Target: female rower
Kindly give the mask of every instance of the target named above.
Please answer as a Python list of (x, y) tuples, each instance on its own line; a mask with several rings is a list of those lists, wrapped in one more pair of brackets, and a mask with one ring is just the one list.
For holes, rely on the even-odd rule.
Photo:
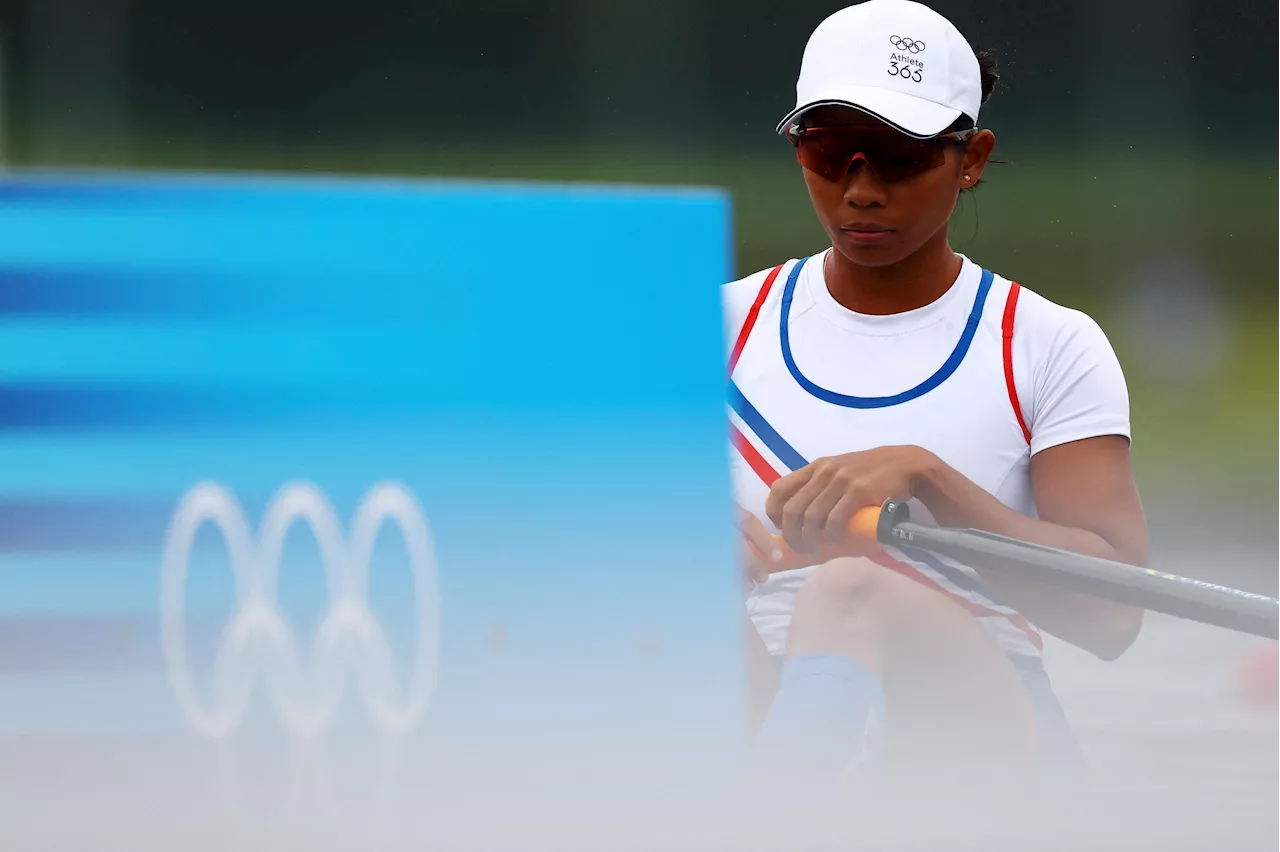
[(1085, 314), (1063, 307), (979, 266), (950, 247), (947, 227), (960, 195), (977, 188), (996, 142), (978, 118), (998, 79), (993, 58), (977, 54), (948, 19), (910, 0), (871, 0), (834, 13), (814, 30), (804, 53), (796, 106), (777, 127), (794, 147), (814, 210), (831, 247), (726, 285), (724, 297), (730, 330), (730, 405), (737, 499), (755, 585), (746, 602), (764, 663), (755, 670), (767, 710), (758, 738), (799, 760), (836, 765), (885, 748), (889, 766), (991, 767), (1013, 779), (1046, 767), (1078, 768), (1078, 749), (1041, 664), (1041, 629), (1108, 660), (1119, 656), (1139, 634), (1141, 610), (919, 552), (887, 549), (864, 555), (845, 530), (855, 511), (890, 499), (911, 501), (913, 519), (969, 527), (1133, 564), (1146, 562), (1145, 517), (1130, 468), (1128, 398), (1121, 367), (1100, 327)]

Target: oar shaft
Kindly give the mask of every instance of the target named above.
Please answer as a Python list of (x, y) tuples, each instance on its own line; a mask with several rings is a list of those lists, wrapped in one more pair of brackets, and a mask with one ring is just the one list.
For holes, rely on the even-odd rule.
[(888, 503), (882, 509), (876, 537), (883, 544), (908, 550), (919, 549), (953, 559), (977, 569), (1034, 575), (1048, 583), (1151, 610), (1268, 638), (1280, 638), (1280, 600), (1194, 579), (1034, 544), (981, 531), (932, 527), (907, 521), (904, 504)]

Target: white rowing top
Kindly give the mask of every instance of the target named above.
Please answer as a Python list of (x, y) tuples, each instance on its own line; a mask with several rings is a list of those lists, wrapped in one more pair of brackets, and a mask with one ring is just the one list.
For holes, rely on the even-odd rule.
[[(1010, 507), (1031, 516), (1035, 511), (1030, 479), (1030, 456), (1056, 445), (1101, 435), (1130, 435), (1127, 389), (1118, 360), (1100, 327), (1087, 315), (1061, 306), (978, 267), (965, 257), (956, 283), (934, 303), (904, 313), (877, 316), (857, 314), (837, 303), (826, 288), (821, 255), (750, 275), (723, 288), (730, 352), (730, 405), (734, 490), (737, 503), (771, 526), (763, 509), (771, 481), (815, 459), (887, 445), (920, 445)], [(1039, 656), (1041, 636), (969, 566), (915, 551), (910, 555), (888, 548), (884, 564), (942, 591), (981, 620), (1011, 654)], [(783, 653), (796, 593), (812, 567), (778, 573), (749, 593), (747, 610), (772, 653)], [(927, 509), (913, 500), (913, 517), (929, 520)]]

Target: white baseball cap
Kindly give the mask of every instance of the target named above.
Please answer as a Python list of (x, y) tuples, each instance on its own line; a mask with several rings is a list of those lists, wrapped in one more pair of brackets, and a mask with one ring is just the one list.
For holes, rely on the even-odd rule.
[(842, 105), (859, 109), (913, 137), (926, 138), (941, 134), (963, 114), (977, 122), (981, 101), (981, 71), (973, 49), (952, 23), (925, 5), (909, 0), (869, 0), (836, 12), (819, 24), (806, 45), (797, 86), (797, 106), (779, 123), (777, 131), (784, 134), (806, 110), (823, 105)]

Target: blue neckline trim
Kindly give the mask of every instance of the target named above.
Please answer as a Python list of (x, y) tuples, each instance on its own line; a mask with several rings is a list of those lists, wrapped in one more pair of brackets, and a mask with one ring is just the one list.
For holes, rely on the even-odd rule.
[(823, 401), (846, 407), (861, 409), (886, 408), (904, 403), (924, 395), (940, 385), (955, 372), (965, 357), (975, 336), (994, 277), (992, 272), (984, 269), (972, 309), (960, 338), (950, 355), (938, 370), (915, 387), (891, 396), (861, 397), (837, 393), (818, 386), (802, 374), (792, 356), (789, 337), (789, 316), (794, 290), (801, 271), (809, 258), (804, 258), (795, 265), (788, 276), (783, 293), (780, 314), (780, 336), (783, 359), (791, 375), (804, 390)]

